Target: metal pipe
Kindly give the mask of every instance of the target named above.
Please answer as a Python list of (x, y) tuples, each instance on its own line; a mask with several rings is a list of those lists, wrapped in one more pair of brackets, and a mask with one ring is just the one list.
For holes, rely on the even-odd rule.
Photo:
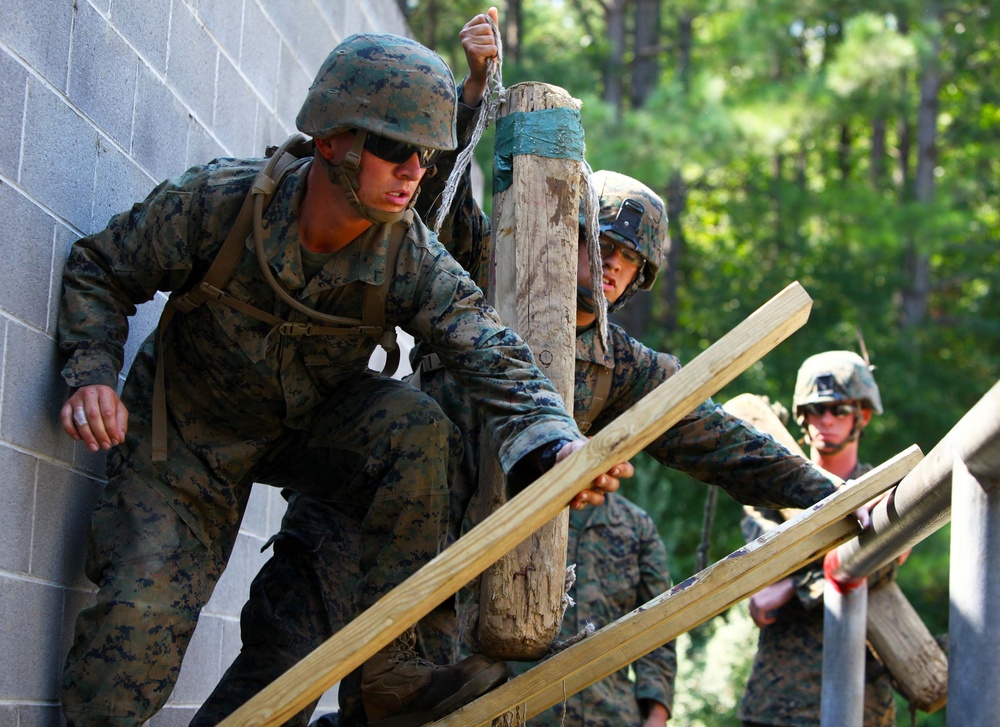
[(862, 727), (864, 719), (865, 673), (868, 587), (866, 578), (846, 588), (827, 577), (824, 588), (824, 615), (821, 714), (820, 727)]
[[(956, 456), (952, 483), (954, 519), (962, 525), (951, 529), (949, 641), (950, 642), (947, 725), (981, 725), (994, 723), (1000, 711), (1000, 689), (996, 689), (996, 676), (1000, 667), (1000, 626), (996, 614), (1000, 598), (1000, 580), (995, 577), (996, 564), (1000, 562), (1000, 479), (995, 475), (989, 480), (980, 480), (963, 461)], [(994, 455), (1000, 455), (1000, 440), (994, 443)]]
[(1000, 440), (1000, 380), (967, 413), (938, 444), (872, 511), (872, 526), (838, 549), (840, 564), (833, 576), (838, 580), (849, 580), (866, 576), (894, 559), (951, 520), (951, 474), (955, 457), (960, 458), (979, 479), (990, 480), (1000, 477), (1000, 447), (994, 445)]

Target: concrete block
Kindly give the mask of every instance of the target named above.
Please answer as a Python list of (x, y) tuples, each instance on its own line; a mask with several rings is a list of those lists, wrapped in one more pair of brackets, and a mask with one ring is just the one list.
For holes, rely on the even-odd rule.
[(222, 675), (220, 654), (222, 646), (223, 627), (219, 619), (208, 615), (203, 615), (200, 619), (184, 658), (179, 678), (169, 701), (179, 705), (201, 704), (218, 682)]
[(268, 529), (268, 513), (270, 502), (267, 491), (275, 489), (265, 485), (255, 484), (252, 488), (246, 511), (241, 523), (241, 535), (255, 536), (261, 540), (261, 545), (272, 534)]
[(87, 543), (88, 527), (101, 484), (96, 480), (41, 460), (39, 464), (32, 544), (31, 574), (38, 578), (71, 586), (86, 587), (89, 582), (83, 572)]
[(5, 446), (0, 446), (0, 571), (27, 574), (30, 566), (32, 524), (35, 500), (36, 459)]
[(46, 2), (5, 2), (0, 18), (0, 40), (58, 89), (65, 90), (70, 51), (71, 30), (76, 4), (67, 0), (55, 1), (50, 0)]
[[(239, 60), (239, 67), (268, 107), (273, 108), (275, 103), (281, 41), (277, 30), (271, 20), (260, 8), (256, 2), (245, 3), (242, 48)], [(223, 93), (221, 76), (219, 94)], [(302, 19), (307, 24), (308, 20)]]
[(283, 44), (279, 65), (279, 75), (276, 111), (279, 120), (290, 129), (295, 129), (295, 119), (306, 97), (309, 88), (320, 66), (310, 69), (304, 69), (289, 46)]
[(97, 154), (97, 134), (94, 127), (38, 81), (29, 77), (27, 94), (26, 127), (32, 131), (25, 135), (20, 179), (22, 187), (45, 206), (81, 230), (87, 231), (91, 222), (91, 203)]
[(73, 32), (73, 47), (69, 77), (68, 96), (94, 123), (125, 149), (130, 149), (136, 78), (139, 62), (137, 55), (97, 11), (87, 4), (81, 3), (78, 10)]
[(0, 219), (7, 221), (4, 244), (4, 265), (0, 267), (0, 307), (22, 321), (45, 330), (48, 319), (51, 291), (51, 278), (55, 224), (51, 217), (9, 185), (0, 185)]
[(217, 139), (212, 136), (205, 127), (197, 119), (189, 118), (186, 163), (187, 167), (205, 164), (218, 157), (226, 156), (225, 151)]
[(77, 233), (63, 224), (55, 224), (53, 261), (51, 273), (50, 295), (49, 306), (45, 331), (51, 335), (55, 336), (56, 327), (58, 323), (59, 307), (61, 302), (62, 288), (62, 278), (71, 245), (80, 237)]
[[(60, 707), (49, 705), (39, 705), (26, 704), (8, 707), (0, 711), (0, 724), (7, 725), (17, 725), (17, 727), (65, 727), (66, 723)], [(11, 714), (12, 718), (9, 722), (4, 718), (7, 714)]]
[(374, 28), (380, 32), (384, 32), (413, 37), (406, 23), (405, 17), (402, 13), (396, 0), (363, 0), (359, 5), (364, 11), (368, 20), (374, 24)]
[(4, 384), (1, 403), (2, 411), (0, 418), (0, 438), (26, 449), (42, 453), (49, 457), (66, 462), (72, 461), (74, 441), (65, 434), (58, 420), (58, 414), (64, 401), (65, 385), (59, 375), (61, 365), (57, 358), (55, 342), (49, 337), (11, 321), (7, 329), (4, 369)]
[(223, 57), (219, 60), (218, 87), (214, 117), (215, 131), (230, 155), (237, 157), (253, 156), (253, 146), (258, 99), (247, 83), (227, 59)]
[(263, 5), (266, 11), (277, 27), (284, 45), (291, 48), (302, 66), (313, 76), (334, 46), (339, 42), (340, 36), (336, 35), (328, 19), (322, 13), (318, 12), (312, 0), (270, 0)]
[(0, 51), (0, 128), (6, 130), (0, 136), (0, 174), (12, 179), (17, 179), (19, 165), (26, 95), (27, 73), (24, 68), (6, 53)]
[[(241, 54), (242, 31), (244, 20), (244, 6), (252, 3), (247, 3), (243, 0), (194, 0), (188, 3), (194, 7), (198, 17), (218, 43), (232, 59), (238, 59)], [(175, 14), (177, 9), (175, 4)]]
[(155, 329), (166, 301), (165, 295), (159, 293), (154, 299), (137, 307), (137, 312), (129, 320), (129, 337), (126, 344), (123, 370), (121, 378), (123, 382), (138, 350), (144, 341)]
[(257, 118), (255, 126), (255, 137), (252, 147), (252, 156), (259, 157), (263, 155), (266, 147), (279, 144), (285, 140), (288, 136), (296, 131), (295, 127), (282, 124), (274, 114), (269, 111), (264, 105), (259, 103), (257, 107)]
[(287, 503), (284, 498), (280, 495), (278, 488), (268, 487), (268, 495), (270, 502), (268, 513), (269, 520), (268, 525), (268, 532), (272, 534), (280, 529), (282, 520), (287, 508)]
[(99, 139), (94, 190), (93, 209), (90, 230), (95, 232), (104, 229), (108, 224), (112, 217), (128, 210), (137, 202), (143, 200), (159, 181), (153, 179), (133, 161), (103, 139)]
[(157, 181), (181, 174), (185, 169), (189, 116), (186, 108), (168, 87), (146, 66), (140, 65), (137, 85), (135, 114), (132, 143), (132, 157)]
[(3, 615), (3, 627), (0, 631), (0, 660), (5, 666), (0, 672), (0, 702), (57, 700), (61, 669), (60, 632), (54, 625), (62, 623), (63, 601), (62, 588), (0, 575), (0, 611)]
[(188, 105), (203, 123), (211, 124), (216, 88), (217, 63), (219, 54), (218, 47), (202, 23), (184, 3), (175, 3), (173, 8), (167, 65), (167, 79), (178, 91), (182, 100)]
[(338, 3), (333, 3), (333, 24), (342, 34), (341, 40), (354, 33), (374, 31), (378, 29), (372, 23), (364, 8), (364, 2), (344, 3), (337, 8)]
[(211, 598), (204, 608), (203, 613), (238, 618), (243, 606), (248, 598), (250, 584), (260, 567), (271, 552), (266, 555), (259, 553), (260, 543), (258, 539), (241, 534), (237, 539), (227, 567), (215, 589)]
[(168, 702), (163, 709), (146, 722), (146, 727), (187, 727), (197, 712), (199, 706), (176, 706)]
[(137, 48), (139, 53), (145, 60), (162, 73), (166, 67), (168, 35), (171, 7), (171, 0), (116, 0), (111, 4), (110, 11), (111, 21), (122, 33), (129, 42)]

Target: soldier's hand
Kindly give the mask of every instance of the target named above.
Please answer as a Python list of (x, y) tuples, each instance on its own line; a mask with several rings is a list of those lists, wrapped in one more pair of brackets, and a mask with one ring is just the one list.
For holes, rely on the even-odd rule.
[[(570, 507), (577, 510), (582, 509), (588, 505), (603, 505), (606, 493), (618, 491), (620, 484), (620, 480), (632, 477), (634, 473), (634, 466), (628, 461), (618, 464), (609, 469), (606, 473), (600, 475), (591, 483), (591, 487), (577, 494), (570, 503)], [(575, 440), (566, 443), (559, 451), (556, 457), (556, 462), (560, 462), (568, 456), (581, 448), (586, 444), (586, 440)]]
[(67, 434), (75, 440), (85, 442), (89, 451), (96, 452), (109, 449), (122, 443), (127, 432), (128, 412), (115, 390), (110, 387), (102, 385), (83, 386), (74, 392), (62, 407), (60, 420)]
[(749, 599), (749, 610), (751, 617), (756, 625), (761, 628), (775, 622), (777, 618), (776, 611), (791, 599), (795, 592), (794, 584), (791, 578), (786, 577), (760, 590)]
[(471, 107), (478, 106), (484, 93), (487, 80), (488, 60), (497, 57), (499, 51), (490, 18), (496, 25), (498, 21), (498, 12), (496, 7), (490, 7), (488, 13), (476, 15), (461, 30), (460, 37), (469, 68), (469, 73), (464, 84), (462, 102)]

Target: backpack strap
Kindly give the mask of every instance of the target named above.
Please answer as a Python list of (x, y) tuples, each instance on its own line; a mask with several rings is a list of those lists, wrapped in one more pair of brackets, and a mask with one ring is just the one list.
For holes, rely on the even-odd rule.
[(382, 330), (380, 345), (386, 352), (386, 361), (380, 374), (391, 377), (397, 370), (400, 362), (400, 354), (395, 327), (386, 325), (385, 314), (385, 306), (389, 287), (394, 275), (402, 242), (409, 225), (397, 223), (393, 225), (388, 242), (386, 269), (383, 282), (379, 286), (371, 285), (366, 286), (363, 301), (362, 317), (363, 325)]
[(611, 390), (613, 375), (613, 369), (600, 365), (598, 369), (597, 381), (595, 387), (591, 407), (581, 416), (577, 418), (582, 433), (586, 434), (607, 403)]

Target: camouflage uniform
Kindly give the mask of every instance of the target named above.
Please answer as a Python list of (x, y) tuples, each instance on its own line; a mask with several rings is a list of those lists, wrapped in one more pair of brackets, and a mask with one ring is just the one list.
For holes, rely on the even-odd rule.
[[(603, 507), (571, 511), (568, 544), (568, 563), (576, 563), (576, 583), (570, 594), (576, 603), (566, 612), (559, 639), (567, 639), (578, 634), (589, 623), (600, 629), (670, 588), (666, 551), (651, 516), (619, 493), (607, 497)], [(634, 684), (628, 677), (628, 668), (621, 669), (527, 722), (534, 726), (547, 725), (573, 727), (613, 725), (640, 725), (644, 718), (642, 701), (651, 700), (672, 708), (676, 662), (674, 643), (670, 642), (639, 658), (631, 665), (635, 672)], [(517, 674), (526, 671), (533, 664), (518, 663), (510, 665)]]
[[(288, 336), (228, 305), (209, 303), (172, 320), (161, 351), (148, 339), (134, 361), (121, 398), (131, 413), (126, 442), (109, 455), (108, 483), (92, 517), (87, 574), (100, 588), (96, 605), (81, 613), (64, 677), (63, 707), (75, 724), (138, 724), (155, 712), (168, 697), (197, 618), (228, 559), (253, 481), (305, 491), (357, 522), (361, 532), (359, 607), (367, 607), (438, 552), (446, 531), (447, 485), (460, 451), (461, 438), (433, 401), (410, 385), (372, 375), (365, 367), (377, 341), (358, 336)], [(218, 160), (158, 186), (145, 201), (113, 219), (104, 231), (75, 243), (66, 266), (59, 333), (61, 351), (69, 358), (62, 374), (71, 388), (98, 383), (114, 387), (122, 362), (128, 319), (136, 304), (200, 278), (230, 228), (263, 160)], [(388, 291), (385, 320), (426, 341), (456, 375), (503, 446), (500, 460), (507, 469), (543, 444), (580, 435), (522, 341), (500, 322), (470, 278), (420, 221), (409, 228)], [(272, 269), (301, 302), (332, 315), (359, 317), (364, 284), (383, 280), (390, 225), (373, 226), (307, 281), (303, 278), (296, 214), (304, 192), (308, 162), (302, 162), (278, 189), (264, 219), (263, 240)], [(229, 294), (290, 321), (308, 320), (282, 303), (262, 278), (255, 255), (245, 253), (227, 287)], [(151, 391), (157, 356), (162, 356), (167, 377), (168, 461), (151, 462)]]
[[(824, 614), (822, 599), (824, 584), (822, 558), (793, 573), (796, 596), (778, 610), (777, 621), (760, 629), (758, 647), (746, 689), (739, 706), (738, 717), (746, 723), (792, 727), (811, 727), (820, 724)], [(888, 672), (871, 650), (866, 649), (864, 727), (890, 727), (895, 725), (895, 710), (892, 686)], [(742, 524), (743, 533), (748, 543), (784, 521), (776, 510), (747, 508)], [(895, 577), (897, 567), (893, 565), (879, 571), (868, 579), (870, 587)], [(859, 464), (849, 478), (859, 477), (871, 469), (870, 465)]]
[[(283, 492), (289, 503), (279, 532), (267, 544), (274, 543), (274, 552), (253, 581), (249, 598), (241, 614), (242, 649), (191, 723), (192, 727), (215, 725), (280, 676), (353, 619), (357, 612), (354, 596), (359, 575), (360, 541), (359, 522), (344, 518), (331, 519), (332, 511), (316, 498), (299, 492)], [(441, 227), (439, 238), (455, 259), (471, 270), (485, 271), (485, 246), (488, 222), (472, 196), (470, 174), (466, 171), (452, 206)], [(432, 219), (458, 153), (441, 156), (434, 176), (425, 176), (414, 209), (424, 221)], [(471, 129), (475, 110), (459, 102), (458, 109), (459, 129)], [(286, 722), (286, 725), (306, 725), (312, 706)], [(355, 701), (347, 710), (360, 711), (360, 700)], [(433, 350), (433, 346), (417, 341), (421, 350)], [(463, 146), (468, 142), (467, 135), (459, 140)], [(462, 455), (453, 464), (465, 462)]]

